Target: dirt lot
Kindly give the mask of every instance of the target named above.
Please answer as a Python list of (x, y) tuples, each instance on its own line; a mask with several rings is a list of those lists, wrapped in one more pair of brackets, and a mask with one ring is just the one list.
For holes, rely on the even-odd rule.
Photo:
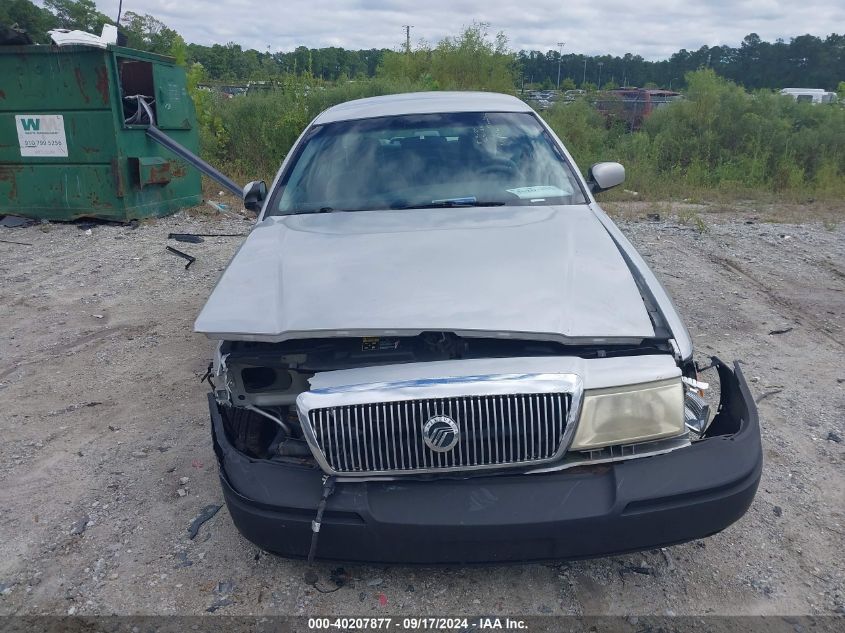
[[(809, 221), (799, 225), (770, 223), (773, 209), (723, 209), (615, 204), (623, 228), (665, 283), (686, 319), (700, 355), (742, 360), (760, 409), (766, 463), (759, 492), (750, 511), (738, 524), (704, 541), (623, 557), (555, 565), (435, 569), (346, 566), (352, 580), (335, 593), (321, 594), (303, 582), (304, 565), (262, 553), (237, 534), (224, 507), (190, 541), (187, 527), (206, 505), (223, 503), (208, 428), (204, 385), (200, 381), (211, 353), (211, 343), (192, 332), (192, 322), (240, 238), (207, 238), (203, 244), (172, 244), (199, 257), (192, 267), (165, 251), (167, 232), (245, 233), (251, 224), (241, 216), (186, 213), (133, 227), (100, 225), (88, 232), (70, 224), (0, 230), (0, 239), (27, 242), (29, 246), (0, 243), (0, 433), (0, 595), (0, 613), (43, 614), (377, 614), (827, 614), (845, 612), (845, 486), (843, 413), (845, 409), (845, 226)], [(332, 565), (319, 564), (320, 588), (332, 588)]]

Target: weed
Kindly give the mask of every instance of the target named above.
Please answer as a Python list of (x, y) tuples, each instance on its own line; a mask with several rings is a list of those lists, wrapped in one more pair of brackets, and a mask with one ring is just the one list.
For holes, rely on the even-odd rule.
[(697, 211), (688, 208), (678, 209), (677, 215), (679, 222), (684, 225), (689, 226), (700, 234), (703, 234), (709, 232), (709, 227)]

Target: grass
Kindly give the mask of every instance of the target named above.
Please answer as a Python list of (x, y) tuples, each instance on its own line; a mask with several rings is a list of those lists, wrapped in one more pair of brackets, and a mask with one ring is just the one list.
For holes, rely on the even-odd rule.
[(706, 233), (710, 230), (707, 224), (695, 210), (688, 208), (683, 208), (678, 211), (677, 216), (680, 223), (691, 227), (700, 234)]

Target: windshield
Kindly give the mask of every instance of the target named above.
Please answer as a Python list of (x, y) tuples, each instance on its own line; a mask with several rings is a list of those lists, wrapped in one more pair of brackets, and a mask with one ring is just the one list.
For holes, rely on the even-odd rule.
[(279, 214), (437, 207), (578, 204), (586, 202), (571, 168), (551, 137), (531, 113), (448, 113), (444, 114), (409, 115), (330, 123), (314, 127), (297, 151), (268, 208), (268, 215)]

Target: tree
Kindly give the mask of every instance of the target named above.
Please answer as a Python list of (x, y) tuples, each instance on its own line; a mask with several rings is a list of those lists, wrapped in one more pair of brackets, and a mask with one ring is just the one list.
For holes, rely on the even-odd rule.
[[(845, 76), (845, 36), (833, 33), (824, 38), (808, 35), (768, 43), (754, 33), (747, 35), (738, 46), (702, 46), (697, 50), (682, 49), (663, 60), (649, 62), (636, 54), (589, 56), (571, 53), (561, 55), (557, 49), (510, 52), (505, 34), (489, 35), (487, 23), (476, 23), (432, 47), (422, 41), (408, 53), (383, 49), (349, 50), (337, 47), (311, 48), (302, 45), (287, 53), (243, 49), (239, 44), (186, 45), (177, 32), (153, 16), (126, 11), (121, 20), (121, 27), (128, 36), (128, 46), (177, 57), (180, 63), (201, 62), (210, 80), (236, 81), (278, 79), (287, 74), (311, 76), (328, 81), (379, 75), (420, 82), (430, 88), (472, 88), (512, 92), (515, 85), (554, 87), (560, 66), (561, 88), (571, 89), (564, 78), (571, 78), (576, 83), (609, 79), (630, 86), (682, 87), (687, 73), (706, 67), (748, 89), (806, 86), (832, 90)], [(46, 32), (53, 28), (78, 29), (97, 34), (110, 19), (98, 11), (94, 0), (43, 0), (44, 9), (29, 0), (0, 0), (0, 24), (17, 24), (40, 43), (50, 43)]]
[(516, 78), (515, 56), (508, 50), (506, 36), (501, 32), (491, 39), (487, 31), (488, 25), (484, 23), (474, 23), (457, 36), (444, 38), (432, 50), (424, 40), (410, 50), (402, 52), (385, 52), (378, 70), (378, 75), (391, 79), (425, 83), (433, 89), (456, 90), (472, 89), (505, 92), (513, 92)]
[(148, 14), (141, 15), (128, 10), (122, 15), (121, 26), (127, 37), (127, 47), (168, 55), (179, 50), (179, 45), (184, 46), (184, 41), (178, 33), (154, 17)]
[(504, 33), (500, 32), (491, 40), (488, 33), (489, 23), (476, 22), (465, 28), (461, 34), (455, 37), (447, 37), (440, 41), (432, 53), (431, 75), (441, 88), (458, 90), (475, 89), (505, 92), (513, 92), (515, 83), (515, 59), (508, 49), (508, 40)]
[(29, 34), (36, 43), (49, 43), (48, 31), (58, 26), (55, 16), (50, 12), (35, 5), (29, 0), (12, 0), (0, 6), (0, 24), (11, 26), (15, 25)]
[(99, 34), (104, 24), (114, 22), (108, 17), (98, 11), (94, 0), (44, 0), (44, 6), (56, 17), (59, 27), (74, 30), (79, 30), (91, 33)]
[(425, 83), (434, 90), (438, 87), (431, 76), (432, 56), (432, 51), (426, 42), (420, 41), (415, 48), (408, 52), (387, 51), (383, 56), (377, 70), (377, 75), (394, 80), (406, 80)]

